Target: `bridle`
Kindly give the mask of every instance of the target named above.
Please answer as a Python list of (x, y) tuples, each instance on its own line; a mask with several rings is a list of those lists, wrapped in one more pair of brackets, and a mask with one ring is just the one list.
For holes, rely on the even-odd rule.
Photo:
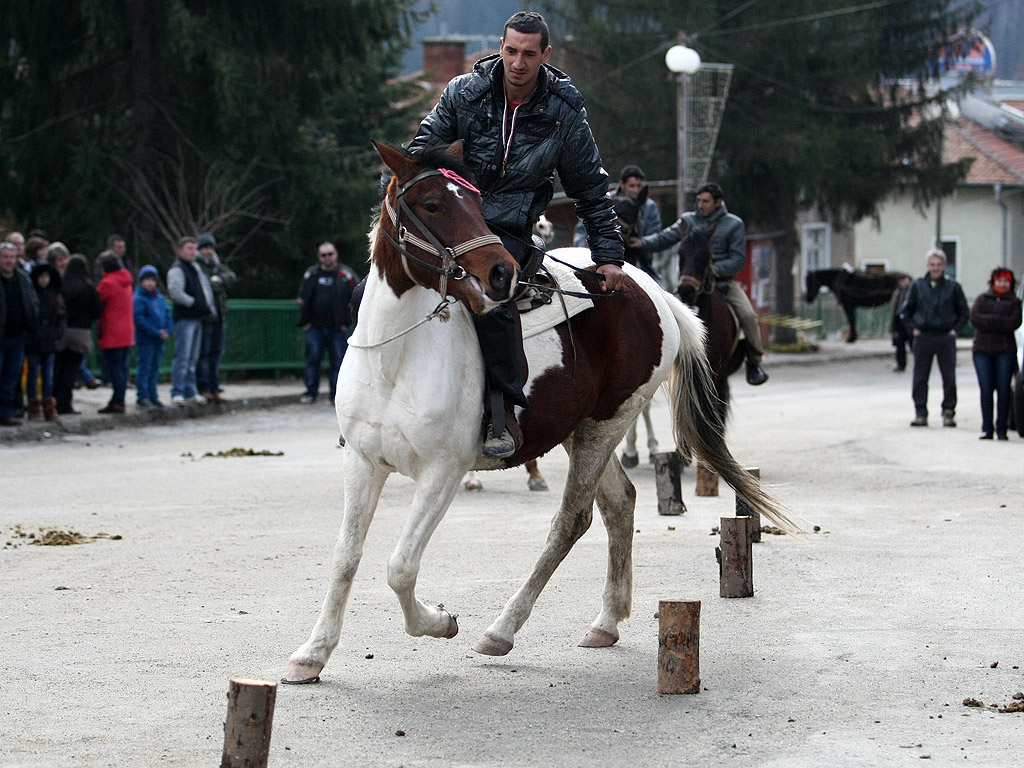
[[(381, 226), (378, 231), (400, 252), (405, 273), (414, 284), (427, 288), (412, 273), (409, 266), (409, 260), (428, 270), (440, 275), (439, 291), (443, 299), (433, 311), (410, 327), (379, 342), (371, 344), (362, 344), (349, 339), (348, 346), (363, 349), (377, 348), (397, 339), (436, 317), (440, 317), (443, 323), (451, 316), (447, 309), (451, 303), (447, 296), (448, 280), (463, 280), (469, 275), (457, 262), (458, 258), (471, 251), (487, 245), (503, 245), (499, 237), (493, 234), (484, 235), (453, 246), (445, 246), (416, 215), (404, 198), (404, 194), (417, 183), (427, 178), (440, 175), (478, 195), (481, 191), (449, 168), (425, 170), (397, 188), (394, 207), (388, 195), (384, 197), (384, 207), (396, 231), (397, 239)], [(408, 251), (406, 243), (439, 258), (442, 262), (439, 266), (419, 258)], [(410, 232), (399, 220), (402, 215), (423, 234), (426, 240)]]
[[(384, 206), (396, 232), (397, 239), (384, 229), (379, 230), (401, 254), (403, 268), (406, 274), (414, 284), (425, 287), (412, 273), (409, 266), (409, 259), (422, 267), (440, 275), (439, 291), (442, 295), (443, 303), (447, 307), (447, 288), (449, 279), (457, 281), (464, 279), (469, 273), (457, 262), (458, 258), (471, 251), (489, 245), (502, 245), (500, 238), (493, 234), (484, 235), (453, 246), (445, 246), (416, 215), (404, 198), (405, 193), (416, 184), (425, 179), (440, 175), (478, 195), (480, 191), (451, 169), (427, 169), (397, 188), (394, 207), (389, 196), (385, 195)], [(411, 254), (406, 247), (407, 243), (441, 259), (440, 267)], [(410, 232), (400, 221), (403, 215), (427, 240)]]

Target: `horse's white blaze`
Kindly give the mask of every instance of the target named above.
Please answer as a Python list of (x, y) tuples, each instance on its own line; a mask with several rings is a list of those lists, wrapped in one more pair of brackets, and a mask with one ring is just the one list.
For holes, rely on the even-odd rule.
[(449, 182), (445, 187), (452, 192), (454, 196), (460, 199), (463, 199), (459, 186), (453, 182)]

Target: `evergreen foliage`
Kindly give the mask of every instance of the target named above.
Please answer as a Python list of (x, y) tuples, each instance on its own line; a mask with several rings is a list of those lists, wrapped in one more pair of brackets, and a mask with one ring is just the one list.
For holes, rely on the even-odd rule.
[(0, 61), (0, 219), (25, 231), (36, 226), (93, 257), (112, 231), (126, 235), (138, 263), (151, 262), (166, 267), (173, 259), (172, 241), (180, 235), (213, 231), (244, 282), (246, 296), (291, 296), (318, 243), (331, 238), (354, 268), (365, 269), (368, 216), (378, 197), (378, 160), (369, 139), (404, 140), (416, 118), (415, 85), (392, 82), (415, 25), (424, 19), (414, 0), (288, 0), (200, 2), (196, 0), (55, 0), (46, 4), (0, 0), (0, 33), (5, 55)]
[[(554, 43), (567, 49), (565, 65), (588, 100), (588, 113), (607, 167), (613, 171), (628, 162), (640, 163), (651, 179), (675, 178), (676, 85), (665, 69), (663, 53), (686, 30), (686, 44), (698, 51), (703, 62), (732, 63), (735, 68), (711, 176), (725, 188), (729, 208), (747, 220), (748, 230), (785, 231), (790, 235), (779, 247), (779, 275), (787, 275), (796, 248), (795, 215), (799, 207), (814, 205), (853, 220), (876, 216), (879, 204), (895, 189), (912, 189), (919, 206), (951, 192), (968, 168), (941, 163), (941, 104), (948, 95), (937, 90), (933, 78), (939, 54), (952, 33), (969, 25), (978, 5), (947, 0), (905, 0), (861, 5), (842, 0), (728, 0), (686, 4), (665, 0), (566, 0), (547, 3), (553, 27), (572, 39)], [(780, 312), (792, 311), (784, 280), (778, 280)]]

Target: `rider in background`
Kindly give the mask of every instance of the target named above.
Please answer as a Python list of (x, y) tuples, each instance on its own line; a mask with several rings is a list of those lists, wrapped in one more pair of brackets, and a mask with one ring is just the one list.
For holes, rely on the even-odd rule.
[[(607, 189), (609, 180), (585, 115), (584, 100), (567, 75), (547, 64), (551, 51), (548, 26), (542, 15), (532, 12), (518, 12), (506, 22), (498, 54), (480, 59), (469, 74), (458, 76), (447, 85), (434, 109), (425, 117), (407, 148), (414, 153), (429, 145), (464, 141), (464, 159), (482, 192), (482, 212), (486, 222), (521, 266), (536, 250), (531, 231), (553, 196), (556, 170), (567, 195), (575, 201), (577, 215), (584, 220), (593, 259), (603, 277), (602, 290), (617, 290), (622, 284), (623, 246)], [(514, 406), (528, 407), (519, 361), (522, 354), (522, 337), (516, 308), (511, 300), (484, 315), (473, 317), (483, 355), (491, 416), (482, 453), (489, 458), (510, 457), (521, 444), (522, 435), (514, 416)]]
[(686, 213), (673, 224), (659, 232), (641, 237), (643, 247), (649, 251), (656, 251), (680, 242), (690, 227), (715, 230), (711, 240), (712, 266), (717, 286), (736, 315), (748, 343), (748, 354), (746, 362), (746, 379), (750, 385), (759, 385), (767, 381), (768, 375), (761, 366), (763, 351), (757, 316), (746, 294), (734, 280), (745, 264), (745, 225), (741, 218), (728, 212), (721, 187), (714, 183), (706, 183), (697, 190), (696, 211)]

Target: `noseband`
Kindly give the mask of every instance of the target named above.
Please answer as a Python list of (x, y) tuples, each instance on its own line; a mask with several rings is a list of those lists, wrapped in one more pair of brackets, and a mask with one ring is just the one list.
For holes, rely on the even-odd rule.
[[(425, 287), (411, 274), (408, 259), (423, 267), (440, 275), (439, 291), (446, 300), (448, 280), (463, 280), (468, 274), (464, 268), (457, 263), (458, 258), (472, 250), (488, 245), (503, 245), (499, 237), (493, 234), (481, 236), (451, 247), (443, 245), (424, 223), (419, 219), (404, 198), (404, 194), (419, 181), (435, 176), (442, 176), (479, 195), (481, 191), (450, 169), (432, 169), (420, 173), (398, 188), (395, 195), (397, 212), (388, 195), (384, 200), (385, 208), (397, 234), (397, 239), (384, 229), (380, 230), (402, 256), (403, 269), (413, 283)], [(407, 250), (406, 244), (417, 247), (441, 260), (440, 267), (415, 256)], [(427, 239), (425, 240), (410, 232), (399, 220), (403, 216)]]

